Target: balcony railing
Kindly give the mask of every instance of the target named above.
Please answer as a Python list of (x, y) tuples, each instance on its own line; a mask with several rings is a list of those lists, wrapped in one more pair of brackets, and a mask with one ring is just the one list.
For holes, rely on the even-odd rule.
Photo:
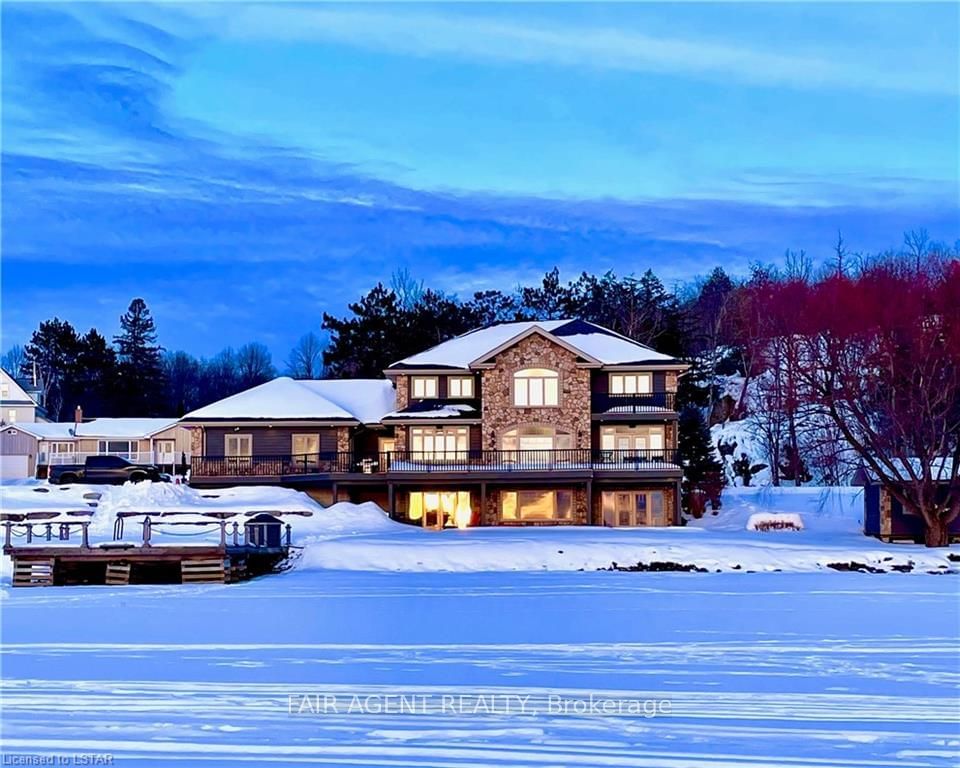
[(318, 474), (380, 474), (387, 473), (494, 472), (501, 473), (557, 471), (652, 471), (678, 468), (677, 452), (672, 449), (588, 449), (505, 450), (426, 452), (398, 451), (376, 454), (348, 453), (328, 453), (301, 455), (257, 455), (249, 457), (192, 457), (190, 474), (194, 477), (256, 477), (260, 478)]
[[(81, 451), (67, 452), (54, 452), (40, 451), (38, 455), (38, 465), (45, 466), (83, 465), (87, 457), (108, 455), (121, 457), (134, 463), (151, 463), (159, 465), (181, 464), (184, 456), (183, 452), (142, 451), (86, 452)], [(185, 453), (188, 463), (190, 460), (190, 452)]]
[(653, 413), (671, 412), (675, 410), (676, 397), (674, 392), (654, 392), (652, 393), (618, 394), (606, 393), (594, 393), (592, 397), (592, 412), (597, 413), (638, 415)]

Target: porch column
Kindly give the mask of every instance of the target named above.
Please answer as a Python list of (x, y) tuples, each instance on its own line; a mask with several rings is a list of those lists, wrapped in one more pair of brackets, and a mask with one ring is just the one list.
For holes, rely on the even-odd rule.
[(673, 517), (670, 524), (673, 525), (678, 525), (680, 521), (681, 509), (681, 480), (677, 480), (675, 484), (675, 495)]
[(487, 484), (484, 480), (481, 484), (481, 492), (480, 515), (480, 526), (485, 525), (487, 501)]
[(395, 500), (394, 485), (392, 482), (388, 482), (388, 511), (390, 519), (395, 519)]
[(586, 482), (586, 525), (594, 525), (593, 516), (593, 486), (592, 479), (588, 479)]
[(334, 504), (338, 503), (338, 487), (336, 482), (332, 482), (332, 503)]

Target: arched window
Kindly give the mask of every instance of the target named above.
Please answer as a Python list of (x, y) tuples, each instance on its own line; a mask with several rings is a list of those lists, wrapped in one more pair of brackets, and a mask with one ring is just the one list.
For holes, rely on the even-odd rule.
[(530, 368), (517, 371), (514, 375), (514, 405), (521, 407), (546, 407), (559, 406), (559, 376), (557, 372), (549, 369), (537, 368)]

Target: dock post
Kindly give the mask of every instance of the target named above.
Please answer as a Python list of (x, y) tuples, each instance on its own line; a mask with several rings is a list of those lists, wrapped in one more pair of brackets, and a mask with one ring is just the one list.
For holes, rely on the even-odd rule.
[(52, 541), (52, 523), (47, 523), (45, 527), (45, 536), (47, 541)]
[(233, 546), (238, 546), (239, 540), (238, 531), (239, 527), (237, 522), (233, 522), (232, 534)]
[(8, 521), (5, 523), (4, 546), (5, 549), (12, 547), (11, 546), (12, 523)]
[(81, 549), (89, 549), (89, 538), (88, 534), (89, 522), (84, 522), (81, 524), (82, 528), (82, 532)]
[(285, 528), (286, 540), (286, 545), (288, 548), (291, 546), (292, 536), (292, 528), (291, 524), (287, 523)]
[(26, 543), (32, 543), (33, 535), (33, 527), (32, 523), (27, 523), (26, 539)]
[(220, 547), (221, 551), (225, 551), (227, 543), (226, 524), (226, 520), (220, 520)]
[(151, 533), (151, 521), (149, 517), (146, 517), (143, 523), (143, 547), (148, 547), (152, 545), (150, 545)]

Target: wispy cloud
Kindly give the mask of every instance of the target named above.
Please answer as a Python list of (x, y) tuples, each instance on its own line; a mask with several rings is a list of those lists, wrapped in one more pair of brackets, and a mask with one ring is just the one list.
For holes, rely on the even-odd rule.
[[(386, 11), (373, 9), (270, 5), (231, 8), (225, 34), (242, 39), (297, 41), (324, 41), (413, 56), (470, 59), (517, 64), (537, 63), (565, 67), (586, 67), (633, 72), (673, 74), (767, 86), (784, 86), (803, 89), (821, 88), (870, 89), (954, 95), (958, 92), (958, 76), (950, 67), (922, 66), (913, 60), (899, 61), (896, 67), (861, 50), (838, 46), (802, 53), (790, 53), (710, 39), (649, 34), (639, 30), (580, 24), (560, 24), (541, 21), (489, 19), (465, 10), (429, 12), (407, 6)], [(199, 11), (206, 17), (217, 11)]]

